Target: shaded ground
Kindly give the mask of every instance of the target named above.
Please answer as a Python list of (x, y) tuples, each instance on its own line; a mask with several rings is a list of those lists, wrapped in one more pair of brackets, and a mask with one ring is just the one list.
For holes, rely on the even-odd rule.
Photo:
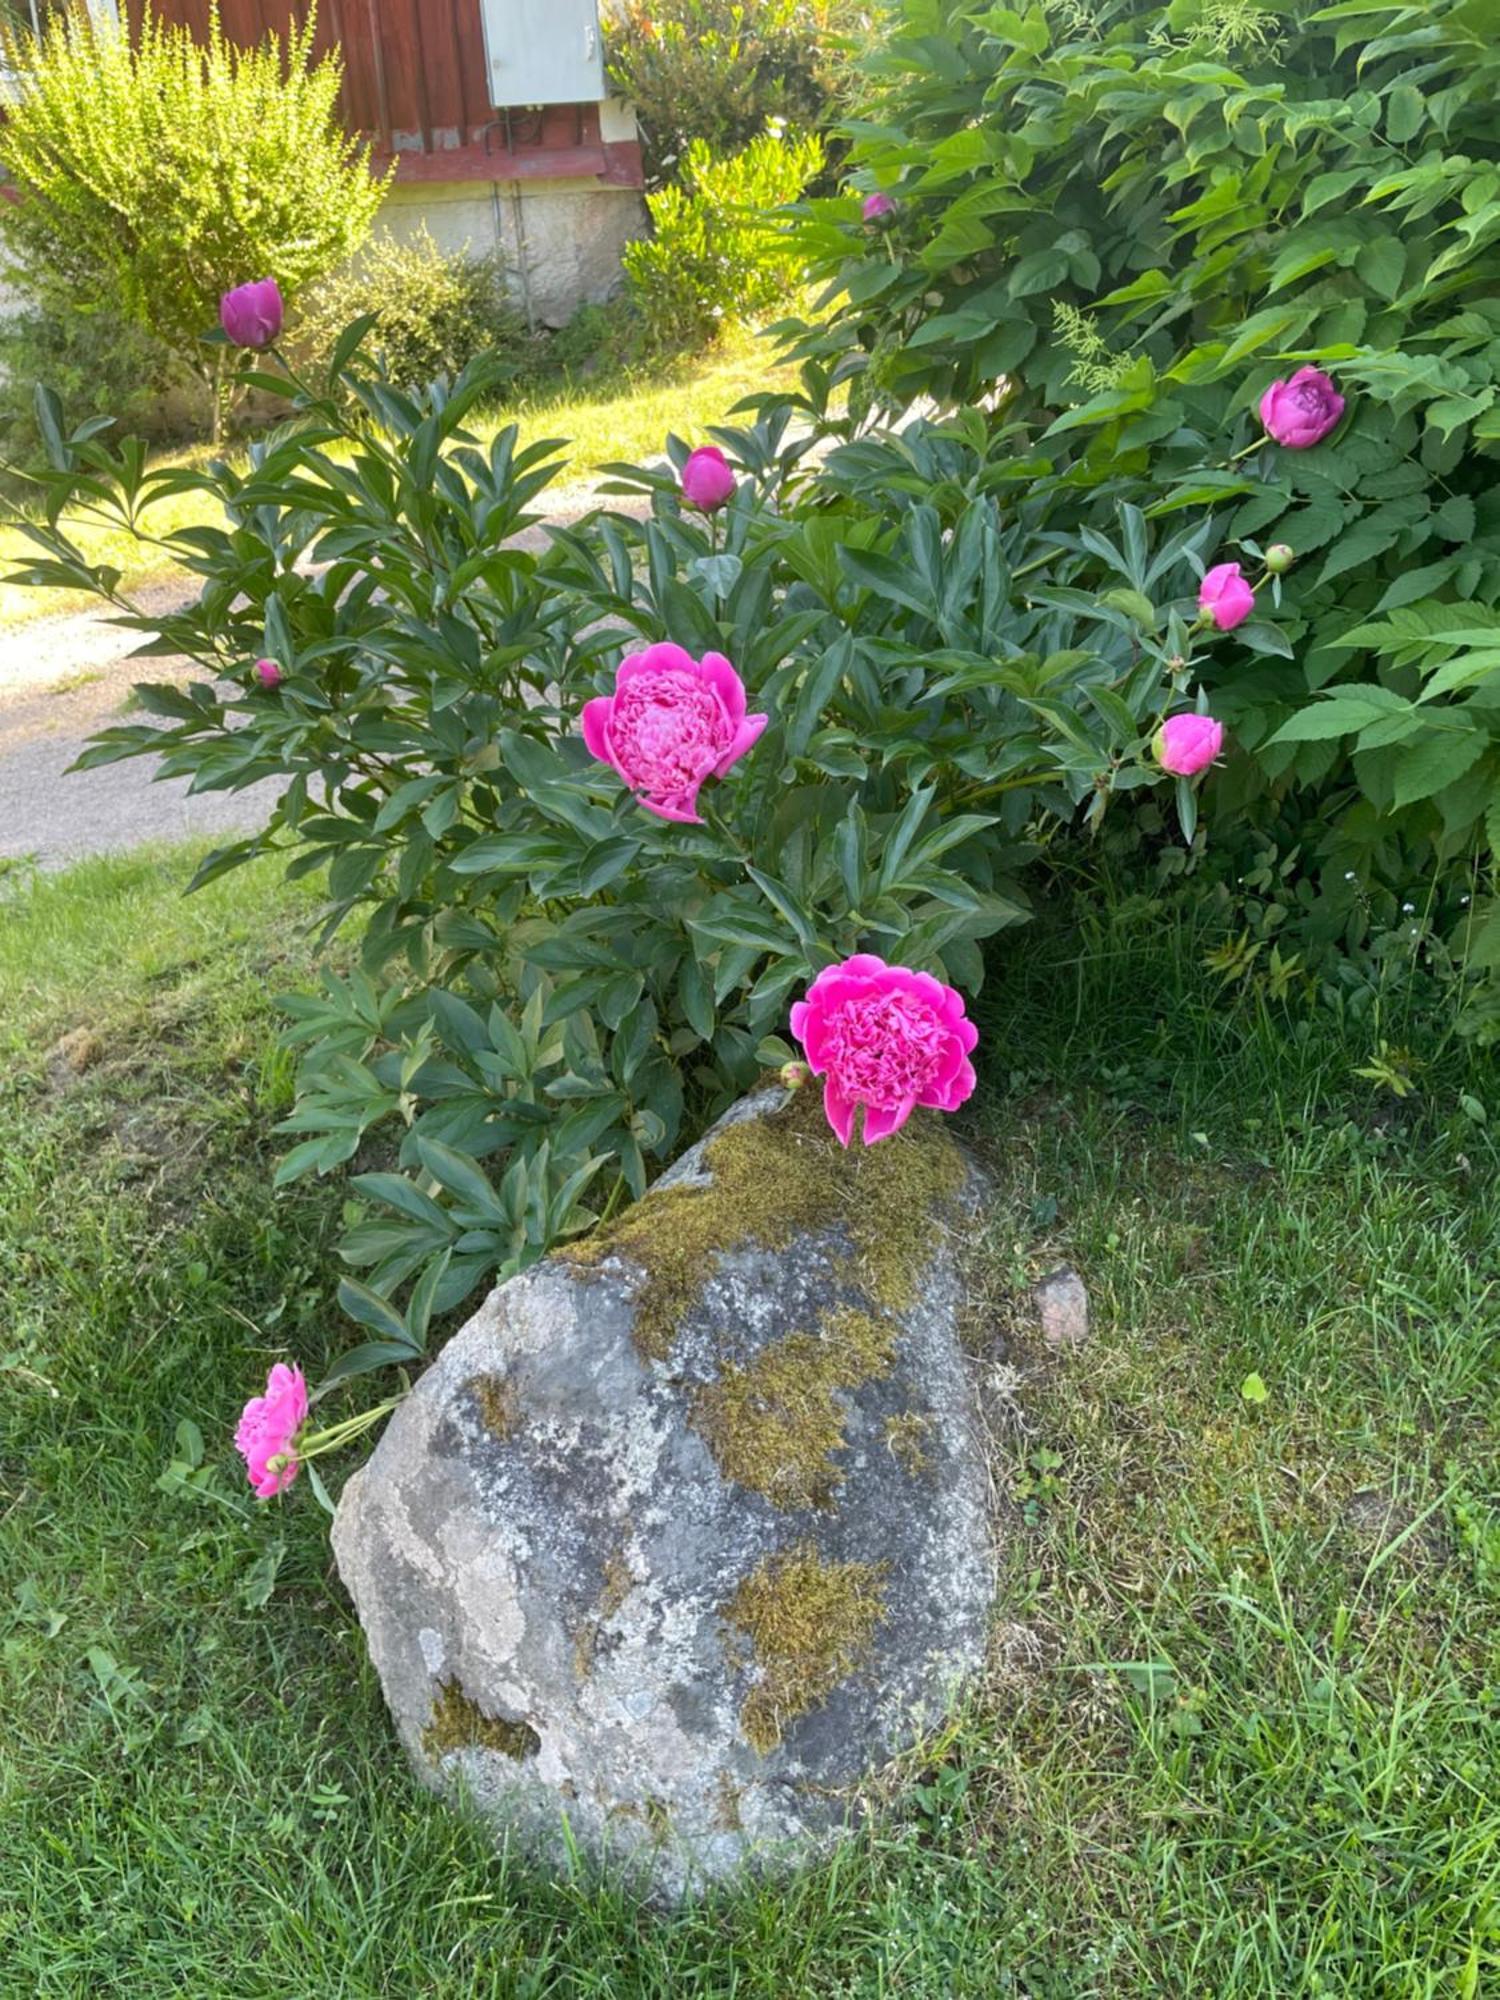
[[(317, 892), (255, 865), (183, 899), (192, 856), (142, 853), (11, 886), (0, 907), (0, 2000), (388, 2000), (1459, 2000), (1500, 1993), (1500, 1399), (1500, 1216), (1493, 1065), (1411, 1023), (1422, 1083), (1397, 1117), (1351, 1070), (1365, 1044), (1327, 1008), (1236, 1007), (1202, 968), (1203, 936), (1144, 897), (1090, 909), (1090, 944), (1049, 916), (1000, 942), (978, 1003), (980, 1090), (958, 1122), (994, 1175), (969, 1338), (990, 1361), (993, 1475), (1011, 1516), (990, 1671), (961, 1718), (912, 1763), (917, 1783), (832, 1864), (664, 1917), (636, 1908), (618, 1884), (525, 1869), (409, 1780), (306, 1483), (257, 1508), (229, 1440), (239, 1404), (282, 1357), (320, 1373), (361, 1335), (336, 1309), (333, 1242), (353, 1190), (343, 1175), (271, 1190), (292, 1087), (269, 996), (311, 981)], [(1051, 1353), (1030, 1316), (1029, 1286), (1062, 1262), (1084, 1275), (1094, 1306), (1089, 1344)], [(338, 1416), (396, 1385), (386, 1376), (335, 1392)], [(336, 1492), (360, 1451), (323, 1461)]]

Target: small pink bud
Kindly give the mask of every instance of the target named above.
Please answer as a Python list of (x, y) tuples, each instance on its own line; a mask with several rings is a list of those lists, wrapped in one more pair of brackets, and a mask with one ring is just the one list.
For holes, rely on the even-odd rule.
[(1284, 575), (1295, 563), (1295, 552), (1290, 545), (1279, 543), (1270, 546), (1266, 551), (1264, 559), (1267, 570), (1274, 575)]
[(807, 1081), (811, 1073), (807, 1063), (799, 1061), (789, 1061), (782, 1065), (778, 1073), (780, 1083), (786, 1090), (793, 1091), (801, 1088)]
[(1224, 563), (1210, 569), (1203, 578), (1198, 601), (1200, 612), (1222, 631), (1232, 630), (1249, 618), (1255, 607), (1255, 598), (1237, 563)]
[(736, 488), (735, 476), (720, 448), (711, 445), (701, 447), (692, 452), (684, 463), (680, 476), (682, 494), (690, 505), (706, 513), (714, 512), (731, 498)]
[(867, 224), (886, 225), (896, 216), (897, 205), (892, 197), (881, 191), (875, 191), (865, 197), (861, 211), (863, 221)]
[(1223, 725), (1210, 716), (1193, 713), (1183, 713), (1168, 717), (1153, 739), (1153, 750), (1160, 767), (1171, 776), (1191, 777), (1211, 764), (1222, 749), (1224, 734)]
[(243, 348), (262, 349), (276, 340), (282, 329), (284, 317), (284, 303), (278, 286), (272, 278), (242, 285), (224, 294), (220, 306), (220, 320), (223, 330), (231, 342)]
[(271, 658), (262, 658), (256, 662), (254, 672), (261, 685), (268, 689), (273, 689), (281, 683), (284, 677), (282, 668), (277, 661)]

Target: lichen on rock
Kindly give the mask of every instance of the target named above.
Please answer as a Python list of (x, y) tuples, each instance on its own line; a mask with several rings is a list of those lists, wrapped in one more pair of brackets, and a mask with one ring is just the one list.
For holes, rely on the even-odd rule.
[(747, 1638), (757, 1676), (742, 1704), (741, 1721), (746, 1739), (765, 1756), (780, 1744), (787, 1724), (825, 1699), (869, 1654), (873, 1633), (885, 1614), (884, 1585), (887, 1565), (858, 1562), (829, 1562), (812, 1542), (807, 1541), (764, 1559), (739, 1584), (724, 1606), (725, 1620)]
[(503, 1840), (542, 1858), (628, 1862), (660, 1896), (820, 1853), (855, 1825), (865, 1782), (942, 1715), (958, 1684), (982, 1668), (994, 1566), (978, 1418), (958, 1339), (962, 1250), (976, 1179), (948, 1131), (922, 1117), (877, 1147), (842, 1153), (806, 1093), (745, 1100), (595, 1245), (550, 1257), (498, 1288), (420, 1379), (341, 1498), (333, 1540), (390, 1704), (419, 1775), (479, 1809)]

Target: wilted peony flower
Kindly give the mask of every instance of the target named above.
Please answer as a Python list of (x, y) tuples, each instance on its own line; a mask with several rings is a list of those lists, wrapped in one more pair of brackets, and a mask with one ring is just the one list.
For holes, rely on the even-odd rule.
[(1255, 598), (1237, 563), (1219, 564), (1208, 571), (1203, 578), (1198, 599), (1200, 612), (1210, 616), (1215, 626), (1222, 631), (1232, 630), (1246, 620), (1254, 610)]
[(1279, 576), (1286, 574), (1295, 562), (1295, 552), (1290, 545), (1278, 543), (1270, 546), (1265, 552), (1265, 565), (1269, 573)]
[(861, 212), (863, 221), (867, 224), (884, 224), (896, 215), (897, 205), (892, 197), (882, 191), (875, 191), (866, 196), (862, 204)]
[(308, 1395), (305, 1377), (299, 1368), (278, 1362), (270, 1371), (264, 1396), (249, 1399), (236, 1429), (235, 1445), (246, 1460), (248, 1481), (259, 1498), (270, 1498), (285, 1490), (295, 1478), (299, 1467), (295, 1453), (296, 1439), (308, 1413)]
[(267, 689), (273, 689), (279, 685), (284, 677), (282, 668), (276, 660), (268, 657), (259, 660), (255, 663), (254, 672), (260, 683)]
[(692, 452), (684, 463), (680, 477), (681, 490), (689, 504), (706, 513), (716, 511), (732, 497), (736, 487), (736, 480), (722, 450), (713, 445), (700, 447)]
[(233, 343), (243, 348), (260, 349), (274, 341), (281, 333), (284, 317), (284, 305), (278, 285), (272, 278), (242, 285), (221, 296), (220, 319), (223, 330)]
[(1336, 390), (1330, 378), (1312, 365), (1305, 365), (1287, 381), (1275, 380), (1262, 396), (1259, 411), (1264, 428), (1276, 442), (1290, 449), (1305, 449), (1317, 444), (1335, 428), (1345, 409), (1345, 400)]
[(975, 1088), (975, 1073), (968, 1058), (978, 1039), (977, 1030), (967, 1018), (962, 995), (929, 974), (889, 964), (876, 955), (861, 953), (820, 972), (803, 1000), (791, 1007), (791, 1031), (804, 1047), (812, 1074), (826, 1076), (824, 1103), (829, 1123), (842, 1146), (850, 1143), (856, 1106), (864, 1105), (863, 1140), (868, 1146), (897, 1131), (918, 1104), (950, 1112), (964, 1102)]
[(1224, 739), (1223, 725), (1210, 716), (1193, 713), (1183, 713), (1167, 718), (1153, 740), (1154, 753), (1161, 768), (1173, 776), (1192, 776), (1212, 763), (1219, 753)]
[(696, 800), (699, 788), (710, 775), (720, 777), (756, 743), (770, 718), (765, 714), (747, 714), (745, 685), (727, 658), (713, 652), (696, 661), (682, 647), (663, 641), (625, 659), (618, 670), (614, 695), (593, 698), (584, 705), (581, 718), (584, 741), (593, 756), (612, 765), (645, 808), (667, 819), (697, 823)]

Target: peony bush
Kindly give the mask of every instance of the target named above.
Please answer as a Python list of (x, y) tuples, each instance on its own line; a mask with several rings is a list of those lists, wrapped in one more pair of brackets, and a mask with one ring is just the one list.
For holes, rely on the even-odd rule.
[[(1500, 973), (1500, 898), (1493, 893), (1500, 829), (1500, 487), (1500, 212), (1494, 118), (1500, 46), (1471, 0), (1360, 0), (1311, 10), (1190, 0), (1101, 0), (1087, 8), (1038, 0), (978, 12), (956, 0), (901, 0), (866, 68), (867, 100), (851, 133), (847, 193), (803, 204), (802, 249), (827, 286), (797, 345), (847, 390), (856, 419), (897, 421), (915, 397), (970, 417), (1009, 454), (1008, 489), (1044, 531), (1093, 549), (1072, 584), (1098, 594), (1114, 582), (1104, 543), (1125, 504), (1157, 524), (1215, 509), (1215, 564), (1264, 565), (1283, 585), (1275, 622), (1237, 618), (1211, 656), (1206, 688), (1237, 749), (1213, 792), (1218, 825), (1238, 843), (1251, 830), (1300, 854), (1276, 900), (1301, 912), (1305, 937), (1360, 947), (1422, 881), (1431, 950)], [(1469, 1027), (1500, 1035), (1500, 979), (1470, 1007)], [(1216, 601), (1233, 620), (1240, 593)]]
[[(352, 1168), (341, 1300), (364, 1334), (330, 1380), (418, 1358), (434, 1318), (641, 1193), (658, 1167), (765, 1071), (818, 1075), (839, 1140), (892, 1144), (914, 1107), (957, 1108), (973, 1088), (976, 1032), (964, 1005), (983, 980), (982, 941), (1026, 916), (1025, 869), (1057, 826), (1097, 827), (1113, 799), (1166, 786), (1187, 839), (1222, 730), (1205, 712), (1204, 665), (1228, 636), (1199, 602), (1219, 551), (1212, 517), (1158, 524), (1124, 504), (1108, 537), (1061, 537), (1010, 483), (1006, 456), (972, 422), (914, 424), (899, 436), (863, 436), (829, 418), (830, 453), (815, 467), (784, 406), (692, 449), (673, 439), (663, 466), (611, 469), (638, 512), (603, 507), (534, 548), (516, 539), (542, 512), (558, 449), (471, 428), (494, 380), (482, 363), (412, 396), (362, 360), (368, 321), (350, 327), (322, 381), (295, 381), (263, 333), (276, 304), (255, 280), (225, 300), (222, 320), (251, 381), (273, 369), (297, 416), (236, 463), (157, 469), (46, 403), (54, 466), (25, 581), (97, 592), (159, 652), (189, 656), (201, 677), (139, 688), (148, 720), (105, 730), (81, 763), (145, 756), (203, 790), (281, 782), (265, 828), (208, 856), (197, 883), (268, 853), (327, 884), (329, 935), (353, 918), (351, 943), (314, 991), (286, 1000), (298, 1086), (280, 1178)], [(153, 497), (190, 489), (215, 503), (224, 525), (168, 535), (168, 548), (202, 584), (197, 602), (161, 622), (129, 602), (114, 571), (87, 563), (64, 522), (87, 513), (128, 532)], [(284, 1484), (329, 1434), (267, 1431), (255, 1478)], [(827, 391), (815, 366), (804, 372), (805, 401)]]

